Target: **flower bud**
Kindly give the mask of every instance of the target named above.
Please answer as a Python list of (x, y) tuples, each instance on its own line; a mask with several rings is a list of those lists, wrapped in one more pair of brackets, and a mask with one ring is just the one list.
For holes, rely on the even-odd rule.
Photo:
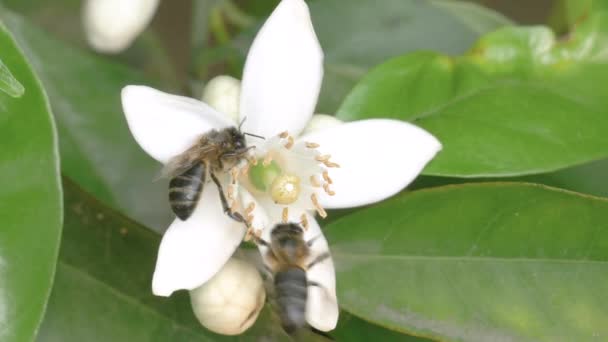
[(253, 324), (264, 305), (266, 296), (262, 278), (255, 266), (247, 262), (233, 257), (226, 263), (218, 273), (202, 286), (190, 291), (191, 304), (195, 315), (201, 324), (213, 332), (226, 335), (236, 335), (244, 332)]
[(308, 123), (301, 134), (302, 135), (318, 131), (341, 124), (343, 121), (334, 117), (334, 116), (323, 114), (315, 114)]
[(236, 122), (238, 122), (239, 116), (239, 108), (241, 85), (241, 81), (229, 76), (217, 76), (208, 82), (203, 92), (202, 100), (209, 105), (221, 113), (226, 114)]
[(135, 39), (147, 26), (151, 20), (159, 4), (159, 0), (87, 0), (84, 5), (83, 12), (83, 17), (86, 36), (88, 42), (92, 48), (99, 52), (106, 53), (118, 53), (127, 48)]

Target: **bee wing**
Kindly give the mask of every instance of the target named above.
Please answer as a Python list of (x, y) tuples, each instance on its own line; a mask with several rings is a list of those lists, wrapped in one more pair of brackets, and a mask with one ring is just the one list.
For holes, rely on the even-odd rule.
[[(313, 327), (321, 331), (329, 331), (335, 328), (338, 320), (339, 312), (339, 308), (336, 295), (335, 274), (335, 270), (331, 254), (327, 258), (315, 264), (307, 270), (307, 280), (315, 285), (308, 286), (308, 297), (306, 313), (306, 321)], [(311, 253), (311, 260), (318, 256), (329, 252), (329, 246), (318, 224), (312, 215), (308, 215), (309, 228), (304, 235), (305, 241), (315, 240), (310, 247)]]
[(172, 178), (182, 174), (196, 164), (204, 160), (206, 155), (213, 151), (216, 148), (212, 145), (199, 147), (197, 146), (193, 147), (185, 152), (170, 159), (164, 166), (161, 171), (159, 178)]

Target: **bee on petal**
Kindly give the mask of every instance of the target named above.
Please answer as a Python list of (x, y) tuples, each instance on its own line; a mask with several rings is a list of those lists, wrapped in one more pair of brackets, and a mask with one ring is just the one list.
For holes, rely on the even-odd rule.
[[(264, 257), (266, 269), (272, 274), (275, 304), (283, 329), (290, 334), (294, 334), (307, 325), (309, 315), (307, 311), (308, 301), (319, 302), (320, 298), (311, 298), (310, 294), (317, 296), (323, 294), (323, 301), (333, 297), (326, 293), (327, 286), (323, 283), (326, 279), (309, 279), (308, 270), (332, 258), (328, 250), (317, 255), (312, 255), (311, 248), (320, 235), (307, 241), (304, 240), (304, 229), (299, 223), (279, 223), (272, 228), (269, 242), (254, 236), (255, 241), (262, 246), (267, 247), (267, 251)], [(322, 291), (309, 292), (309, 287), (316, 287)], [(338, 303), (334, 303), (336, 308)]]
[(227, 173), (235, 167), (247, 162), (247, 153), (250, 148), (246, 146), (245, 134), (235, 127), (229, 127), (218, 130), (214, 129), (202, 135), (193, 146), (181, 154), (173, 158), (167, 163), (162, 171), (163, 175), (170, 177), (169, 190), (169, 201), (173, 212), (183, 221), (187, 220), (192, 214), (198, 202), (206, 181), (210, 177), (217, 187), (224, 212), (232, 218), (240, 222), (245, 222), (241, 214), (231, 209), (218, 176), (223, 173)]

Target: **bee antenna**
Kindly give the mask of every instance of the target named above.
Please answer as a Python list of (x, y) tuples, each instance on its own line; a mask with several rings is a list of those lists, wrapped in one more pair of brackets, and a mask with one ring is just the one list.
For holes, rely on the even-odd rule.
[(259, 135), (254, 134), (245, 132), (242, 133), (245, 135), (251, 136), (262, 139), (263, 140), (265, 140), (265, 138)]
[(245, 115), (239, 124), (238, 129), (240, 133), (242, 126), (246, 120), (247, 118)]

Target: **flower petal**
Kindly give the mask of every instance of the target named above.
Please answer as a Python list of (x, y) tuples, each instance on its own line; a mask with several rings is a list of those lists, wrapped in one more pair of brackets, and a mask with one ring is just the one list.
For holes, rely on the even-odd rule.
[(83, 18), (87, 40), (92, 48), (100, 52), (109, 53), (117, 53), (127, 48), (135, 39), (147, 26), (151, 20), (159, 4), (159, 0), (87, 0), (83, 9)]
[(163, 237), (159, 248), (158, 257), (152, 283), (153, 294), (161, 296), (168, 296), (177, 290), (184, 289), (191, 290), (199, 286), (215, 275), (230, 257), (239, 245), (245, 233), (244, 225), (233, 220), (223, 213), (220, 202), (217, 188), (212, 184), (206, 184), (197, 207), (190, 218), (185, 221), (177, 219), (173, 222)]
[[(339, 315), (339, 309), (337, 301), (336, 292), (335, 271), (332, 256), (312, 266), (307, 272), (307, 280), (321, 285), (319, 286), (309, 286), (306, 316), (307, 322), (316, 329), (323, 331), (329, 331), (335, 329)], [(308, 215), (309, 228), (304, 235), (305, 242), (314, 239), (314, 243), (310, 247), (312, 256), (315, 257), (329, 251), (327, 242), (314, 216)]]
[(162, 163), (166, 163), (171, 158), (183, 152), (195, 142), (196, 138), (212, 129), (224, 128), (234, 124), (229, 119), (202, 102), (191, 98), (168, 94), (149, 87), (129, 85), (122, 89), (122, 104), (129, 128), (135, 139), (144, 150), (151, 156)]
[(243, 131), (268, 137), (287, 130), (296, 137), (306, 125), (313, 113), (320, 89), (323, 72), (323, 54), (312, 25), (308, 8), (304, 0), (282, 0), (260, 30), (251, 47), (245, 64), (240, 106), (240, 119), (246, 118)]
[(331, 187), (336, 195), (332, 196), (323, 193), (318, 200), (325, 208), (344, 208), (364, 205), (380, 201), (397, 193), (413, 181), (426, 165), (442, 147), (436, 138), (421, 128), (405, 122), (386, 119), (372, 119), (346, 123), (304, 136), (300, 140), (314, 142), (320, 144), (319, 151), (324, 154), (331, 154), (331, 161), (340, 164), (340, 168), (329, 168), (329, 174), (333, 181)]

